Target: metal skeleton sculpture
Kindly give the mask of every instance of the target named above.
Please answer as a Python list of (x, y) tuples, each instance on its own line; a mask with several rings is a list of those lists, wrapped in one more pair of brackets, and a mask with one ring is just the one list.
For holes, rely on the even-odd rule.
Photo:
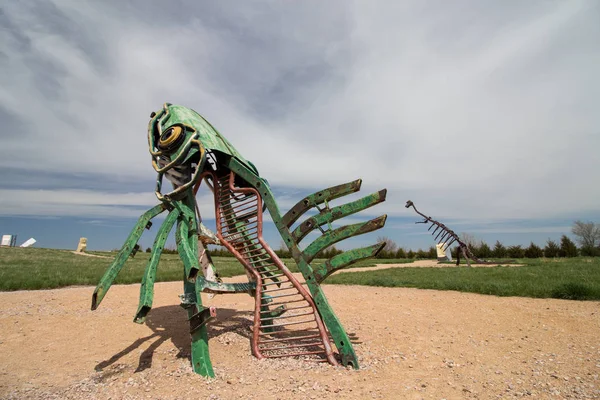
[[(331, 222), (385, 201), (385, 189), (346, 204), (330, 207), (330, 201), (360, 190), (361, 179), (317, 192), (302, 199), (285, 214), (281, 213), (267, 181), (260, 177), (254, 165), (240, 155), (234, 147), (201, 116), (191, 109), (167, 103), (157, 112), (151, 114), (148, 130), (148, 142), (154, 168), (157, 172), (156, 195), (161, 202), (141, 216), (114, 261), (101, 279), (93, 294), (91, 310), (97, 308), (129, 256), (138, 249), (137, 243), (145, 228), (151, 228), (150, 220), (168, 209), (168, 214), (158, 231), (142, 280), (139, 306), (133, 322), (143, 323), (152, 306), (157, 266), (168, 235), (175, 224), (177, 249), (184, 266), (184, 293), (181, 297), (181, 306), (187, 310), (191, 335), (191, 359), (195, 372), (205, 376), (215, 376), (209, 355), (206, 323), (216, 315), (214, 308), (203, 307), (200, 293), (248, 293), (255, 298), (253, 330), (251, 342), (252, 353), (258, 358), (297, 356), (338, 365), (332, 344), (337, 348), (340, 363), (358, 368), (358, 361), (349, 336), (332, 310), (321, 288), (321, 283), (332, 273), (361, 259), (374, 256), (382, 249), (384, 243), (347, 251), (318, 264), (312, 262), (321, 251), (342, 240), (384, 227), (386, 214), (367, 222), (332, 228)], [(243, 266), (250, 279), (248, 283), (222, 283), (216, 276), (216, 270), (205, 248), (210, 243), (225, 246)], [(263, 239), (263, 211), (267, 209), (283, 241), (289, 249), (305, 281), (298, 280)], [(202, 224), (196, 201), (196, 193), (203, 180), (214, 194), (217, 233), (213, 234)], [(315, 229), (323, 233), (304, 248), (298, 244)], [(166, 195), (161, 192), (163, 176), (172, 183), (174, 190)], [(300, 222), (299, 218), (312, 209), (316, 209), (313, 215)]]
[(452, 244), (456, 243), (458, 244), (457, 251), (457, 260), (456, 265), (459, 265), (460, 261), (460, 254), (462, 254), (470, 268), (470, 260), (473, 260), (481, 264), (489, 264), (489, 262), (480, 259), (474, 256), (470, 250), (467, 244), (463, 242), (455, 232), (443, 224), (429, 217), (418, 211), (413, 202), (409, 200), (404, 207), (408, 208), (413, 207), (416, 213), (423, 217), (425, 220), (414, 222), (416, 223), (431, 224), (428, 229), (429, 232), (434, 227), (436, 228), (431, 232), (438, 244), (442, 244), (441, 251), (446, 251)]

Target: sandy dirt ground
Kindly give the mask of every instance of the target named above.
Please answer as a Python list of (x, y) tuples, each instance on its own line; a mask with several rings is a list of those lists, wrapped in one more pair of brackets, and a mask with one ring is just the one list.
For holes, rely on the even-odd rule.
[[(450, 264), (444, 263), (440, 263), (435, 260), (418, 260), (410, 263), (392, 264), (377, 264), (374, 266), (346, 269), (333, 273), (335, 274), (353, 272), (359, 272), (393, 268), (412, 268), (417, 267), (449, 268), (456, 267), (455, 263)], [(471, 268), (487, 268), (502, 265), (513, 267), (523, 266), (520, 264), (481, 264), (471, 263)]]
[(0, 398), (15, 399), (322, 399), (338, 398), (357, 399), (483, 399), (525, 397), (535, 399), (600, 398), (600, 303), (542, 299), (508, 298), (427, 290), (325, 285), (324, 289), (334, 309), (348, 331), (357, 335), (360, 341), (354, 345), (361, 365), (359, 370), (287, 359), (257, 360), (251, 355), (249, 343), (253, 301), (248, 295), (221, 295), (204, 302), (217, 307), (218, 317), (209, 326), (210, 348), (216, 379), (206, 379), (194, 374), (189, 364), (190, 343), (185, 312), (178, 306), (182, 283), (157, 283), (155, 303), (146, 325), (132, 323), (139, 295), (139, 285), (114, 285), (98, 310), (89, 311), (93, 287), (82, 287), (43, 291), (0, 293)]

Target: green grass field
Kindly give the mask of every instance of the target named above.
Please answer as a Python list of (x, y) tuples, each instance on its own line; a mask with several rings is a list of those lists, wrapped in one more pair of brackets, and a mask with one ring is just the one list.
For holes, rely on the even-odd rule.
[(405, 287), (442, 290), (451, 290), (501, 296), (515, 296), (541, 298), (552, 298), (582, 300), (600, 300), (600, 258), (577, 257), (579, 258), (545, 259), (522, 259), (517, 261), (525, 266), (517, 267), (506, 266), (483, 268), (454, 267), (444, 268), (402, 268), (334, 275), (327, 280), (327, 284), (363, 285), (389, 287)]
[[(516, 261), (524, 266), (518, 267), (505, 266), (484, 268), (453, 267), (443, 268), (401, 268), (333, 275), (324, 282), (330, 284), (362, 285), (392, 287), (406, 287), (443, 290), (452, 290), (502, 296), (513, 296), (586, 300), (600, 300), (600, 258), (579, 257), (568, 259), (525, 259)], [(0, 248), (0, 291), (48, 289), (77, 285), (90, 285), (95, 286), (112, 261), (116, 253), (110, 252), (89, 252), (106, 258), (76, 255), (67, 250), (28, 248), (5, 248)], [(115, 283), (120, 284), (139, 283), (150, 253), (139, 253), (127, 261)], [(158, 268), (157, 281), (181, 281), (183, 273), (183, 266), (177, 254), (163, 254)], [(222, 277), (227, 277), (244, 274), (243, 267), (232, 257), (215, 257), (214, 261)], [(405, 263), (411, 260), (372, 260), (355, 263), (351, 268), (371, 266), (377, 263)], [(291, 272), (297, 272), (297, 267), (292, 259), (284, 259)], [(319, 263), (325, 260), (314, 260)]]
[[(39, 248), (18, 248), (0, 247), (0, 291), (27, 290), (48, 289), (76, 285), (96, 285), (105, 271), (111, 263), (117, 253), (92, 251), (88, 253), (106, 258), (77, 255), (68, 250), (45, 249)], [(139, 252), (134, 258), (129, 258), (114, 283), (118, 284), (140, 283), (150, 253)], [(183, 265), (177, 254), (163, 254), (158, 267), (157, 281), (179, 281), (183, 279)], [(214, 257), (213, 260), (221, 276), (226, 277), (244, 274), (244, 270), (234, 257)], [(285, 263), (292, 272), (298, 272), (296, 264), (292, 259), (283, 259)], [(359, 267), (373, 265), (373, 261), (367, 260), (350, 266)], [(316, 264), (325, 260), (315, 260)]]

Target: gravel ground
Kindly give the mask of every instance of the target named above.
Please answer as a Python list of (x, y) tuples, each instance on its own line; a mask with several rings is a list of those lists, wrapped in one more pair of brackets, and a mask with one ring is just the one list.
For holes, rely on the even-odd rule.
[(206, 379), (194, 374), (189, 364), (189, 334), (184, 311), (178, 305), (178, 295), (182, 290), (182, 283), (157, 283), (154, 307), (145, 326), (132, 323), (139, 294), (139, 285), (114, 285), (98, 311), (89, 311), (93, 287), (82, 287), (42, 291), (0, 293), (0, 397), (7, 399), (251, 399), (322, 399), (337, 398), (360, 399), (392, 398), (413, 399), (511, 398), (518, 397), (561, 399), (600, 398), (600, 303), (542, 299), (508, 298), (427, 290), (349, 286), (323, 286), (334, 309), (348, 331), (357, 335), (360, 342), (354, 345), (362, 367), (356, 370), (290, 359), (258, 360), (250, 355), (249, 341), (253, 301), (248, 295), (220, 295), (204, 302), (217, 307), (218, 316), (209, 329), (211, 356), (217, 378)]

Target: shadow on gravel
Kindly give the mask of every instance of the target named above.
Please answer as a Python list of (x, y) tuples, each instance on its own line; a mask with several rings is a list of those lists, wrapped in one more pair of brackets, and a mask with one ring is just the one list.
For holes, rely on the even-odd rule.
[[(154, 340), (147, 349), (141, 353), (138, 366), (135, 372), (139, 372), (151, 367), (154, 353), (162, 343), (170, 340), (179, 351), (176, 357), (190, 359), (191, 341), (186, 311), (176, 305), (153, 308), (149, 313), (145, 324), (153, 330), (152, 334), (138, 339), (128, 346), (108, 359), (99, 363), (95, 366), (95, 371), (102, 371), (147, 342)], [(234, 332), (249, 340), (251, 336), (251, 330), (253, 313), (246, 311), (238, 311), (231, 309), (217, 309), (217, 317), (208, 323), (208, 332), (209, 340), (228, 332)]]

